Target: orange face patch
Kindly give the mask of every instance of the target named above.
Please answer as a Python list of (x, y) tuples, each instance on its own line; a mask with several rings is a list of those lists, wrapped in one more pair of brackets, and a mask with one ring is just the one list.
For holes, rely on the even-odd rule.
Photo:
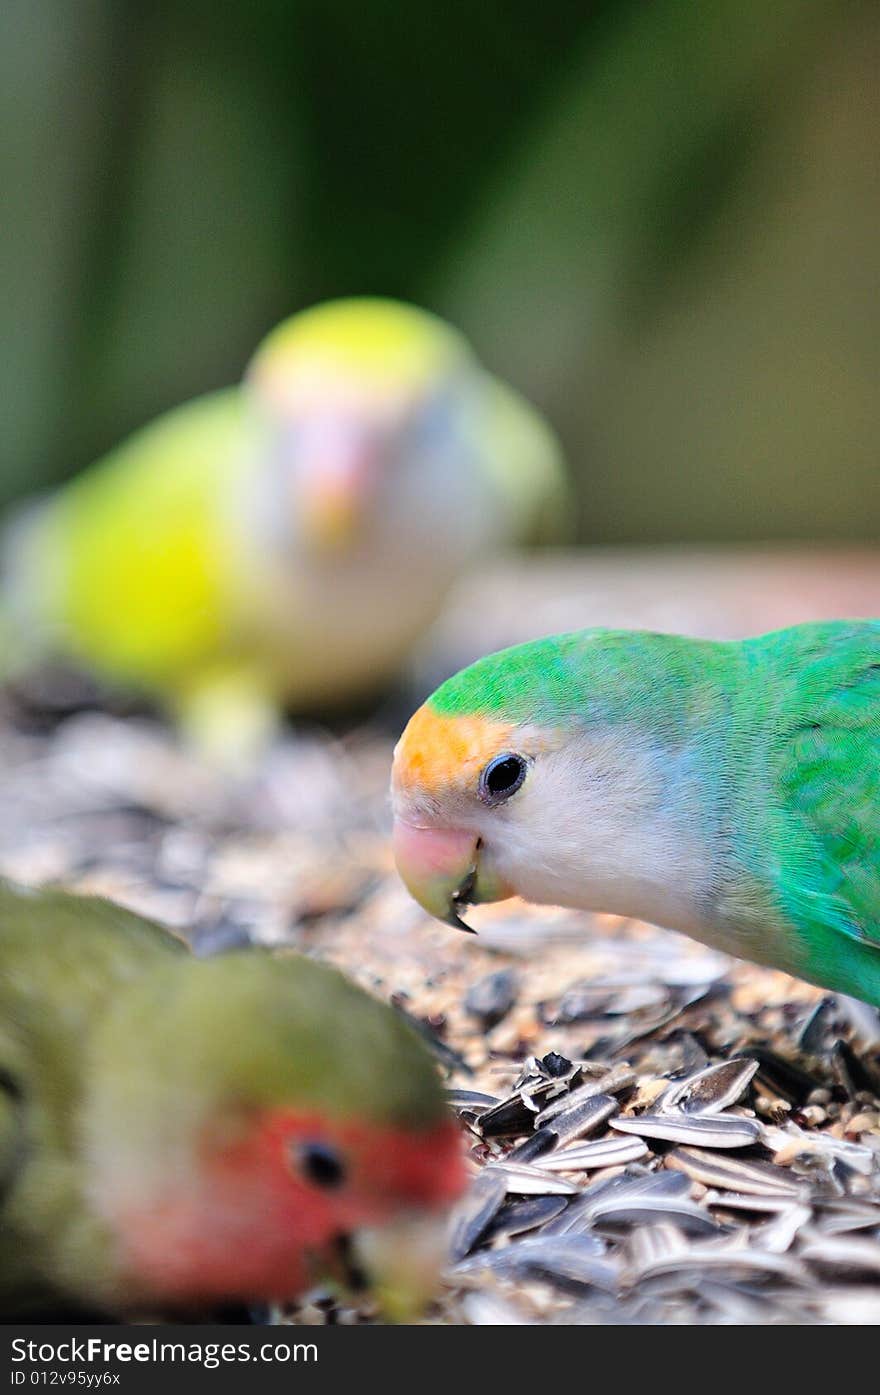
[(517, 729), (514, 724), (495, 721), (483, 716), (451, 716), (438, 713), (426, 703), (411, 718), (396, 748), (392, 776), (393, 790), (404, 797), (422, 794), (431, 796), (455, 786), (462, 788), (475, 783), (480, 770), (493, 757), (511, 747)]

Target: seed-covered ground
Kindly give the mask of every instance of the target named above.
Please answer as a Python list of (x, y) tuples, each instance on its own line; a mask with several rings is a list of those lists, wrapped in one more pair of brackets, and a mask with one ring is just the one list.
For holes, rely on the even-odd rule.
[[(231, 778), (184, 754), (158, 721), (91, 711), (39, 721), (18, 702), (0, 720), (0, 875), (109, 895), (186, 932), (198, 954), (218, 953), (250, 941), (331, 960), (420, 1023), (445, 1075), (471, 1160), (473, 1183), (453, 1222), (446, 1287), (428, 1320), (441, 1323), (880, 1322), (880, 1018), (873, 1010), (833, 999), (777, 973), (745, 965), (649, 925), (510, 904), (473, 911), (477, 939), (427, 920), (398, 883), (388, 855), (386, 793), (392, 738), (366, 727), (338, 739), (313, 730), (287, 735), (252, 776)], [(318, 1293), (283, 1318), (299, 1322), (368, 1321), (373, 1315)]]

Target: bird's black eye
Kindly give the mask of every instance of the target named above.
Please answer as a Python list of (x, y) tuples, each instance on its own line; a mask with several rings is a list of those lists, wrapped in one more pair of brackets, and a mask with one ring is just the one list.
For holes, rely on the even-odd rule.
[(487, 803), (498, 803), (508, 798), (520, 788), (526, 776), (526, 761), (522, 756), (512, 753), (505, 753), (494, 758), (483, 770), (480, 779), (480, 795)]
[(314, 1185), (324, 1189), (330, 1190), (341, 1186), (345, 1180), (345, 1166), (337, 1150), (330, 1145), (320, 1142), (306, 1142), (296, 1144), (295, 1156), (303, 1176)]

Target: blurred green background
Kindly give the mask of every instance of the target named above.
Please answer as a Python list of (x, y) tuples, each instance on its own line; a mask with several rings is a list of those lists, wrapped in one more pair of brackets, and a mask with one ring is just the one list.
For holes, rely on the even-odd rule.
[(875, 538), (880, 530), (878, 283), (880, 279), (880, 11), (855, 0), (599, 0), (537, 6), (533, 0), (461, 0), (407, 7), (394, 0), (252, 0), (236, 6), (202, 0), (5, 0), (0, 38), (3, 229), (0, 276), (3, 418), (0, 490), (4, 501), (71, 474), (149, 416), (195, 392), (236, 379), (259, 337), (284, 314), (329, 295), (382, 291), (428, 305), (462, 326), (489, 365), (533, 397), (560, 430), (579, 480), (582, 538), (591, 541), (775, 538)]

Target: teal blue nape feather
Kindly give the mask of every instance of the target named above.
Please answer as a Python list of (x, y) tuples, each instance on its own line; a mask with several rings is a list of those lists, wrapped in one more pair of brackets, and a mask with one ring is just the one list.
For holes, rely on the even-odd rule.
[[(880, 620), (840, 621), (800, 626), (739, 642), (714, 642), (652, 633), (592, 630), (543, 639), (486, 657), (445, 682), (411, 720), (395, 752), (393, 788), (397, 868), (418, 902), (442, 919), (458, 918), (463, 906), (516, 894), (531, 901), (637, 916), (685, 933), (738, 955), (880, 1006)], [(502, 755), (510, 790), (487, 787), (488, 773)]]

